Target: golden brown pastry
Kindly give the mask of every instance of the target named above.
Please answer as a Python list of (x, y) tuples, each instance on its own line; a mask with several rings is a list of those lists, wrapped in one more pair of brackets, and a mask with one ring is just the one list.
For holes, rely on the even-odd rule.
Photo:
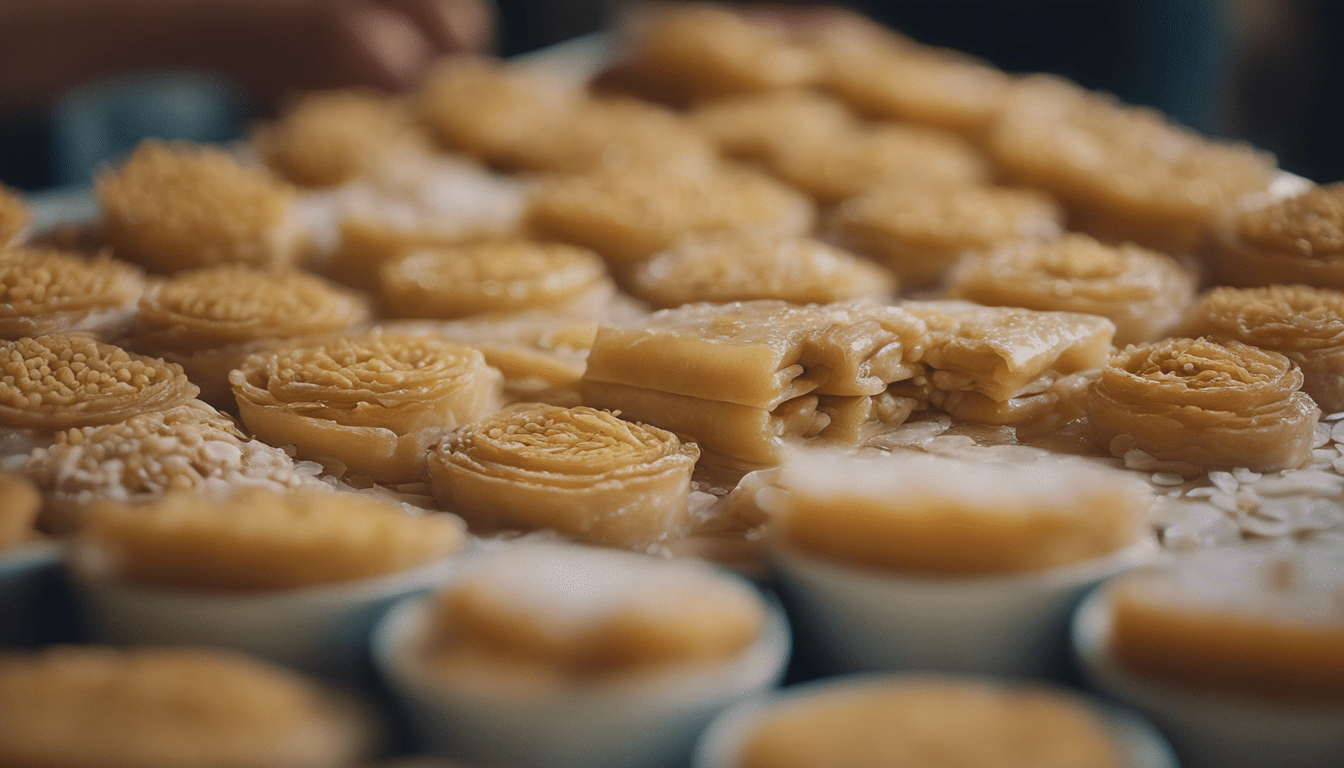
[(861, 765), (897, 765), (927, 768), (970, 768), (989, 765), (998, 768), (1121, 768), (1128, 764), (1123, 748), (1108, 731), (1103, 716), (1068, 692), (961, 677), (922, 675), (893, 679), (878, 679), (801, 694), (768, 706), (750, 728), (732, 765), (736, 768), (844, 768)]
[(502, 375), (486, 364), (480, 352), (461, 345), (423, 336), (375, 331), (359, 336), (253, 354), (229, 375), (242, 420), (252, 434), (273, 446), (295, 445), (299, 456), (327, 463), (334, 471), (366, 476), (376, 482), (397, 483), (414, 481), (423, 475), (427, 450), (447, 431), (495, 412), (500, 406)]
[(92, 258), (74, 253), (47, 249), (14, 247), (0, 250), (0, 338), (12, 339), (56, 333), (84, 333), (106, 341), (121, 336), (135, 315), (136, 303), (144, 289), (143, 273), (133, 265), (114, 259), (106, 252)]
[(1301, 389), (1303, 373), (1283, 355), (1230, 341), (1223, 345), (1206, 339), (1175, 339), (1129, 347), (1114, 356), (1089, 394), (1088, 416), (1095, 444), (1119, 457), (1135, 447), (1161, 460), (1185, 461), (1208, 469), (1245, 467), (1258, 472), (1298, 468), (1310, 457), (1313, 433), (1321, 411)]
[(118, 649), (87, 645), (50, 647), (34, 653), (13, 653), (0, 657), (0, 733), (0, 764), (70, 768), (241, 768), (264, 765), (279, 768), (324, 768), (357, 762), (373, 755), (376, 731), (368, 713), (323, 691), (317, 684), (285, 669), (222, 650), (187, 648)]
[(186, 378), (180, 366), (140, 355), (81, 336), (51, 335), (0, 342), (0, 427), (54, 430), (119, 422), (146, 411), (162, 411), (192, 400), (200, 390)]
[(1271, 285), (1266, 287), (1240, 289), (1228, 287), (1217, 287), (1202, 296), (1180, 328), (1189, 336), (1204, 336), (1221, 343), (1235, 341), (1283, 354), (1301, 370), (1303, 377), (1302, 388), (1326, 414), (1344, 410), (1344, 292), (1301, 285)]
[(552, 529), (584, 542), (642, 550), (684, 534), (689, 524), (687, 508), (691, 472), (700, 453), (694, 444), (684, 444), (669, 432), (618, 418), (611, 413), (584, 407), (569, 408), (519, 403), (452, 433), (430, 454), (429, 477), (437, 501), (475, 524)]
[(569, 311), (577, 315), (590, 314), (610, 301), (616, 289), (600, 256), (588, 249), (571, 245), (518, 240), (491, 240), (467, 245), (415, 251), (382, 266), (379, 277), (379, 295), (386, 312), (394, 317), (454, 319), (473, 315), (514, 313), (526, 310), (546, 310), (562, 313)]
[(701, 104), (689, 115), (693, 124), (710, 137), (723, 155), (740, 160), (767, 163), (776, 145), (819, 140), (823, 137), (833, 136), (855, 129), (854, 116), (839, 102), (818, 92), (803, 90), (787, 90), (726, 97)]
[(37, 536), (35, 525), (42, 506), (41, 495), (35, 485), (22, 476), (0, 470), (0, 554), (5, 549), (30, 541)]
[(1235, 212), (1225, 218), (1210, 237), (1205, 256), (1210, 270), (1219, 282), (1244, 287), (1298, 283), (1344, 291), (1344, 183), (1312, 187), (1299, 195), (1260, 207)]
[(227, 152), (214, 148), (149, 140), (142, 142), (120, 167), (100, 177), (96, 189), (102, 212), (103, 235), (119, 257), (138, 263), (153, 272), (171, 272), (179, 269), (228, 263), (241, 263), (266, 267), (289, 266), (300, 258), (304, 245), (292, 207), (293, 191), (263, 170), (243, 167)]
[(1211, 140), (1174, 125), (1154, 110), (1128, 106), (1050, 76), (1027, 77), (1014, 85), (990, 131), (989, 149), (993, 158), (1014, 181), (1046, 189), (1068, 208), (1070, 228), (1088, 233), (1108, 242), (1130, 241), (1172, 254), (1190, 253), (1207, 229), (1243, 195), (1268, 189), (1275, 172), (1273, 157), (1246, 146)]
[(190, 379), (201, 388), (201, 399), (219, 408), (236, 408), (228, 377), (247, 355), (273, 346), (279, 342), (345, 331), (369, 320), (369, 300), (364, 296), (331, 283), (315, 275), (293, 269), (265, 270), (243, 265), (222, 265), (182, 271), (153, 282), (139, 303), (137, 326), (130, 346), (182, 366)]
[(884, 186), (842, 202), (830, 216), (825, 227), (829, 239), (849, 249), (872, 257), (897, 273), (905, 287), (927, 287), (938, 282), (949, 268), (968, 251), (984, 250), (1020, 240), (1035, 242), (1054, 239), (1063, 233), (1063, 213), (1054, 201), (1039, 191), (964, 184), (902, 184)]
[(31, 216), (31, 212), (26, 204), (16, 191), (0, 184), (0, 249), (16, 243), (27, 225)]
[(409, 569), (459, 551), (466, 541), (462, 521), (446, 514), (410, 514), (396, 504), (360, 494), (327, 490), (283, 490), (242, 487), (230, 495), (211, 495), (190, 491), (173, 492), (149, 503), (99, 502), (88, 507), (72, 554), (74, 567), (96, 576), (136, 585), (229, 592), (277, 590), (366, 579)]
[(1158, 340), (1180, 320), (1193, 302), (1197, 277), (1170, 256), (1128, 243), (1117, 246), (1103, 244), (1084, 234), (1071, 234), (1057, 241), (1020, 241), (966, 256), (949, 272), (947, 296), (989, 305), (1022, 307), (1037, 310), (1095, 314), (1109, 318), (1116, 326), (1115, 344), (1119, 346)]
[(636, 267), (629, 281), (632, 292), (659, 309), (699, 302), (725, 303), (773, 298), (797, 304), (828, 303), (856, 298), (894, 295), (897, 283), (892, 273), (865, 259), (812, 238), (748, 233), (732, 233), (687, 238)]
[(625, 269), (660, 251), (687, 234), (745, 230), (788, 235), (807, 234), (815, 222), (815, 208), (805, 195), (767, 176), (745, 169), (725, 167), (691, 173), (660, 169), (639, 169), (564, 178), (547, 184), (534, 195), (528, 219), (539, 235), (590, 247), (602, 255), (615, 270)]

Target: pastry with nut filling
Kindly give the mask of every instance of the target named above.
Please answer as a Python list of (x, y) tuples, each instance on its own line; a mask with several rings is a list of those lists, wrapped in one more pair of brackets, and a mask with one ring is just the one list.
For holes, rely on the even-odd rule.
[(114, 340), (125, 332), (136, 313), (136, 304), (145, 288), (142, 271), (133, 265), (113, 258), (105, 251), (94, 257), (64, 251), (16, 247), (0, 250), (0, 338), (14, 339), (57, 333), (81, 333), (106, 341)]
[(1242, 287), (1297, 283), (1344, 291), (1344, 183), (1312, 187), (1298, 195), (1262, 206), (1231, 213), (1221, 221), (1210, 237), (1204, 255), (1210, 269), (1219, 282)]

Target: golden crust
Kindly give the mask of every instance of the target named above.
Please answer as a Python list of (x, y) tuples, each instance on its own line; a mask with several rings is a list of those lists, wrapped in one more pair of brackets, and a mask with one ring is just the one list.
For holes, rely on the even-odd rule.
[(34, 484), (22, 476), (8, 472), (0, 471), (0, 552), (7, 548), (30, 541), (37, 535), (35, 525), (42, 506), (42, 499), (40, 493)]
[(16, 339), (25, 336), (72, 332), (91, 333), (106, 341), (120, 334), (134, 313), (135, 304), (144, 289), (143, 275), (136, 266), (114, 259), (106, 251), (93, 258), (62, 251), (34, 248), (0, 249), (0, 338)]
[(15, 243), (23, 232), (28, 223), (31, 216), (31, 211), (17, 192), (0, 184), (0, 249)]
[(697, 107), (690, 115), (691, 122), (714, 142), (725, 156), (748, 161), (767, 162), (776, 144), (815, 140), (822, 136), (837, 135), (854, 128), (854, 117), (842, 103), (817, 92), (802, 90), (786, 90), (759, 94), (731, 96), (707, 102)]
[(1221, 282), (1242, 287), (1262, 286), (1277, 283), (1299, 283), (1344, 291), (1344, 183), (1312, 187), (1300, 195), (1260, 207), (1238, 212), (1227, 217), (1210, 237), (1205, 255), (1211, 269)]

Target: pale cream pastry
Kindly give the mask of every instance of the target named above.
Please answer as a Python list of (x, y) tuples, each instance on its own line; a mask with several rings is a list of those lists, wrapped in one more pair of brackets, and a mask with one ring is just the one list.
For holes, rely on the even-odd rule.
[(1063, 212), (1050, 197), (1036, 190), (953, 183), (945, 184), (898, 183), (880, 187), (842, 202), (828, 218), (824, 228), (828, 239), (851, 250), (872, 257), (899, 275), (904, 287), (923, 288), (936, 284), (966, 252), (990, 249), (1020, 241), (1033, 243), (1052, 240), (1063, 234)]
[(288, 341), (343, 332), (365, 323), (371, 315), (369, 298), (312, 274), (294, 269), (263, 269), (242, 265), (223, 265), (182, 271), (153, 281), (139, 302), (136, 326), (128, 346), (181, 366), (191, 380), (201, 388), (200, 399), (230, 411), (236, 407), (228, 375), (248, 355)]
[(761, 299), (775, 299), (797, 304), (828, 303), (856, 298), (890, 296), (896, 292), (896, 279), (889, 271), (863, 258), (810, 237), (733, 233), (686, 238), (636, 267), (630, 280), (630, 290), (656, 308), (668, 308), (696, 302), (728, 303)]
[(697, 106), (690, 114), (691, 122), (709, 137), (725, 156), (743, 161), (768, 162), (776, 144), (815, 140), (819, 137), (834, 136), (854, 128), (854, 117), (843, 104), (816, 91), (802, 90), (785, 90), (723, 97)]
[(377, 731), (370, 713), (350, 702), (337, 698), (314, 682), (283, 668), (225, 651), (196, 648), (119, 649), (85, 645), (50, 647), (37, 652), (0, 655), (0, 733), (0, 764), (69, 768), (240, 768), (263, 765), (279, 768), (320, 768), (357, 762), (374, 755)]
[(615, 287), (600, 256), (591, 250), (572, 245), (521, 240), (490, 240), (460, 246), (418, 250), (383, 265), (379, 275), (379, 295), (386, 313), (395, 317), (443, 319), (455, 319), (475, 315), (501, 315), (531, 310), (544, 310), (563, 314), (590, 315), (613, 299)]
[(431, 453), (427, 470), (438, 503), (478, 526), (497, 527), (550, 528), (579, 541), (642, 550), (683, 535), (690, 525), (687, 505), (691, 474), (700, 451), (694, 444), (683, 443), (671, 432), (622, 419), (612, 413), (584, 407), (569, 408), (520, 402), (448, 435)]
[(376, 482), (395, 483), (411, 482), (423, 476), (426, 452), (445, 432), (495, 412), (500, 407), (502, 375), (486, 364), (480, 352), (468, 347), (422, 335), (385, 333), (375, 330), (362, 335), (256, 353), (247, 358), (229, 375), (243, 423), (254, 436), (274, 446), (295, 445), (299, 456), (322, 462), (338, 473), (366, 476)]
[(338, 90), (307, 93), (287, 106), (276, 121), (262, 126), (253, 137), (253, 143), (268, 164), (294, 183), (314, 187), (331, 187), (362, 176), (382, 166), (399, 155), (425, 155), (434, 149), (427, 133), (406, 105), (372, 92)]
[(459, 551), (465, 543), (464, 525), (451, 514), (410, 514), (397, 504), (361, 494), (317, 489), (283, 490), (260, 487), (242, 487), (232, 493), (211, 495), (195, 491), (176, 491), (146, 503), (102, 501), (89, 506), (70, 555), (72, 566), (85, 576), (133, 585), (219, 592), (259, 592), (356, 581), (404, 571)]
[(1156, 111), (1125, 105), (1057, 78), (1036, 75), (1015, 83), (990, 131), (989, 150), (996, 163), (1015, 182), (1045, 188), (1069, 209), (1069, 227), (1111, 242), (1130, 241), (1172, 254), (1191, 253), (1207, 230), (1244, 195), (1267, 190), (1275, 175), (1274, 158), (1251, 147), (1208, 139), (1173, 124)]
[(0, 248), (15, 244), (23, 233), (31, 217), (31, 211), (16, 190), (0, 185)]
[(686, 234), (744, 230), (789, 235), (805, 234), (814, 227), (816, 213), (813, 204), (804, 194), (759, 172), (733, 167), (716, 167), (695, 172), (643, 168), (567, 177), (545, 184), (532, 198), (528, 221), (539, 235), (593, 248), (617, 271), (628, 268), (671, 245)]
[(118, 257), (140, 264), (151, 272), (170, 272), (185, 268), (231, 263), (273, 267), (293, 265), (301, 258), (305, 245), (293, 206), (294, 191), (264, 169), (244, 167), (224, 149), (147, 139), (118, 167), (97, 179), (96, 191), (102, 214), (102, 233)]
[(1129, 243), (1116, 246), (1104, 244), (1086, 235), (1075, 233), (1053, 241), (1014, 241), (986, 251), (967, 254), (953, 267), (947, 277), (948, 298), (964, 299), (987, 305), (1014, 306), (1045, 311), (1064, 311), (1099, 315), (1109, 318), (1116, 326), (1115, 344), (1119, 346), (1158, 340), (1182, 319), (1194, 301), (1197, 276), (1168, 255)]
[(37, 518), (42, 506), (42, 498), (40, 492), (32, 482), (20, 475), (0, 470), (0, 551), (31, 541), (37, 537), (36, 527)]
[(1257, 473), (1301, 467), (1310, 457), (1314, 432), (1321, 410), (1302, 390), (1303, 374), (1286, 356), (1232, 341), (1222, 344), (1206, 339), (1174, 338), (1124, 349), (1112, 358), (1089, 393), (1088, 415), (1093, 443), (1119, 457), (1136, 448), (1162, 460), (1185, 461), (1208, 469), (1245, 467)]
[(1217, 287), (1203, 295), (1185, 319), (1180, 329), (1188, 336), (1205, 336), (1217, 342), (1236, 341), (1283, 354), (1301, 370), (1303, 377), (1302, 388), (1326, 414), (1344, 410), (1344, 292), (1304, 285), (1270, 285), (1258, 288)]
[(77, 253), (39, 248), (0, 248), (0, 338), (14, 339), (56, 333), (84, 333), (106, 341), (120, 337), (136, 314), (136, 303), (144, 289), (144, 279), (140, 269), (129, 263), (114, 259), (105, 251), (92, 258)]
[(1265, 205), (1231, 213), (1221, 221), (1210, 236), (1204, 256), (1211, 271), (1220, 283), (1246, 287), (1296, 283), (1344, 291), (1344, 183), (1311, 187), (1299, 195)]

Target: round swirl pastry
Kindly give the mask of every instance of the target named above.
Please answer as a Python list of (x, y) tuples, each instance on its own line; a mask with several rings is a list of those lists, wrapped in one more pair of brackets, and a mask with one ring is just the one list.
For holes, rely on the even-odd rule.
[(1240, 289), (1220, 286), (1205, 294), (1188, 316), (1182, 330), (1191, 335), (1204, 335), (1220, 342), (1235, 341), (1283, 354), (1300, 368), (1304, 377), (1303, 389), (1326, 413), (1344, 410), (1344, 292), (1301, 285), (1272, 285), (1267, 287)]
[(380, 273), (380, 294), (388, 313), (398, 317), (453, 319), (485, 313), (510, 313), (530, 309), (583, 312), (606, 304), (615, 293), (602, 258), (590, 250), (576, 246), (513, 240), (500, 240), (414, 252), (383, 266)]
[(82, 332), (107, 340), (119, 336), (134, 315), (136, 302), (145, 288), (141, 271), (131, 264), (113, 259), (106, 253), (91, 259), (74, 253), (43, 249), (11, 248), (0, 250), (0, 337), (12, 339), (53, 333)]
[(0, 247), (4, 247), (15, 243), (26, 226), (31, 215), (27, 206), (17, 193), (0, 184)]
[(1221, 282), (1243, 287), (1298, 283), (1344, 291), (1344, 183), (1312, 187), (1300, 195), (1258, 208), (1242, 211), (1226, 219), (1211, 237), (1206, 255), (1211, 270)]
[(1264, 472), (1300, 467), (1309, 458), (1314, 430), (1321, 411), (1301, 389), (1303, 373), (1283, 355), (1230, 341), (1223, 345), (1209, 340), (1176, 338), (1139, 346), (1131, 346), (1114, 356), (1089, 394), (1088, 414), (1094, 442), (1118, 456), (1136, 447), (1162, 460), (1184, 461), (1207, 468), (1245, 468)]
[(52, 647), (38, 652), (0, 656), (0, 720), (7, 725), (0, 733), (0, 764), (42, 766), (80, 766), (84, 768), (147, 768), (172, 765), (182, 768), (241, 768), (264, 765), (276, 768), (316, 768), (357, 763), (372, 755), (376, 732), (366, 712), (321, 690), (315, 683), (284, 669), (226, 651), (190, 648), (126, 650), (85, 645)]
[(435, 497), (442, 505), (475, 523), (491, 526), (549, 527), (586, 542), (643, 550), (684, 533), (689, 523), (687, 508), (691, 473), (700, 451), (694, 444), (683, 444), (671, 432), (623, 420), (608, 412), (585, 407), (567, 408), (536, 404), (517, 404), (446, 437), (430, 456), (429, 473)]
[(223, 150), (149, 140), (141, 143), (120, 168), (99, 178), (96, 191), (103, 213), (103, 233), (118, 255), (156, 272), (170, 272), (183, 268), (236, 262), (265, 266), (285, 266), (298, 261), (303, 244), (292, 211), (292, 190), (263, 170), (245, 168)]
[(282, 339), (297, 339), (342, 331), (366, 322), (370, 314), (369, 301), (358, 293), (297, 269), (266, 270), (244, 265), (223, 265), (183, 271), (153, 283), (139, 303), (138, 325), (132, 344), (135, 349), (180, 364), (194, 383), (201, 387), (201, 398), (217, 407), (232, 408), (234, 404), (228, 376), (246, 355), (266, 349)]
[(187, 379), (180, 366), (140, 355), (81, 336), (51, 335), (0, 342), (0, 427), (54, 430), (115, 423), (146, 411), (165, 410), (192, 400), (200, 390)]
[(889, 271), (863, 258), (811, 238), (766, 235), (750, 233), (729, 233), (687, 239), (638, 266), (632, 276), (631, 288), (635, 294), (659, 309), (697, 302), (727, 303), (763, 299), (777, 299), (798, 304), (827, 303), (870, 296), (894, 295), (897, 281)]
[(447, 514), (410, 515), (396, 504), (362, 494), (324, 490), (286, 490), (247, 488), (226, 496), (210, 496), (195, 492), (170, 493), (151, 503), (102, 502), (89, 507), (72, 556), (74, 566), (85, 572), (112, 569), (96, 575), (135, 584), (210, 590), (245, 591), (286, 589), (364, 579), (405, 570), (458, 551), (466, 540), (462, 520)]
[(383, 483), (413, 482), (423, 474), (426, 451), (445, 432), (497, 411), (501, 401), (502, 376), (475, 349), (423, 335), (374, 332), (362, 336), (253, 354), (229, 375), (243, 422), (256, 437), (274, 446), (295, 445), (300, 455)]
[(1057, 241), (1010, 243), (992, 251), (967, 255), (950, 271), (948, 297), (967, 299), (981, 304), (1102, 315), (1116, 324), (1115, 343), (1119, 346), (1156, 340), (1179, 321), (1194, 298), (1196, 276), (1167, 255), (1131, 244), (1110, 247), (1084, 234), (1071, 234)]
[(781, 140), (788, 142), (805, 141), (812, 137), (835, 135), (854, 128), (855, 118), (842, 103), (814, 91), (800, 90), (787, 90), (760, 94), (731, 96), (709, 102), (696, 108), (690, 115), (693, 124), (708, 136), (725, 156), (747, 161), (767, 162), (774, 146)]
[(9, 547), (27, 542), (35, 537), (35, 524), (42, 505), (42, 498), (36, 486), (24, 477), (8, 472), (0, 471), (0, 552)]

